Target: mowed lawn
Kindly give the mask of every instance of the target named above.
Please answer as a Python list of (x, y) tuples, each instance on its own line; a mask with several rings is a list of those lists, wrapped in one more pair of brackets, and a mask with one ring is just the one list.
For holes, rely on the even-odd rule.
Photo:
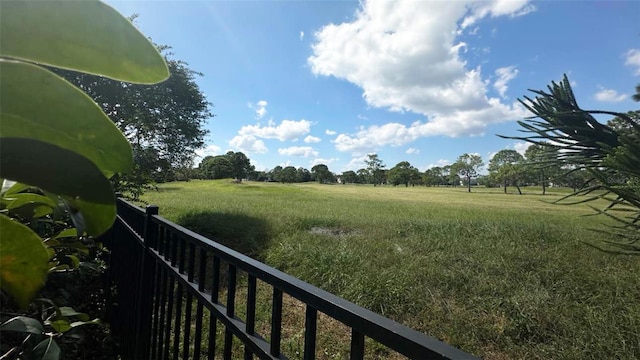
[(564, 206), (550, 203), (568, 192), (549, 188), (547, 196), (541, 196), (539, 189), (523, 188), (524, 195), (503, 194), (501, 189), (474, 188), (470, 194), (463, 188), (392, 187), (388, 186), (248, 183), (234, 184), (228, 180), (216, 181), (196, 181), (164, 184), (142, 196), (146, 202), (159, 205), (161, 215), (324, 289), (483, 358), (496, 359), (640, 359), (640, 256), (606, 254), (584, 243), (601, 241), (608, 236), (589, 230), (602, 227), (603, 218), (582, 216), (593, 212), (585, 205)]

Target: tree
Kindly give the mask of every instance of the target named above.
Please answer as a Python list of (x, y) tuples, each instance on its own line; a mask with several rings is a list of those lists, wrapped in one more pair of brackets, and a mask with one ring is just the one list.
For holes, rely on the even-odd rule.
[(525, 152), (525, 157), (526, 161), (525, 166), (529, 168), (533, 174), (537, 174), (538, 179), (542, 187), (542, 195), (546, 195), (546, 188), (550, 180), (555, 179), (560, 175), (562, 170), (558, 164), (557, 159), (558, 156), (557, 149), (546, 142), (541, 142), (539, 143), (530, 145)]
[(333, 176), (333, 175), (329, 170), (327, 166), (323, 164), (319, 164), (312, 167), (311, 172), (313, 178), (319, 183), (325, 183), (330, 182)]
[(291, 166), (286, 166), (288, 167), (283, 168), (281, 172), (280, 173), (279, 181), (283, 183), (295, 183), (297, 180), (297, 171), (295, 167)]
[(635, 90), (636, 92), (633, 96), (632, 94), (632, 99), (637, 102), (640, 102), (640, 84), (637, 84)]
[[(144, 186), (138, 182), (151, 180), (159, 182), (172, 180), (172, 169), (183, 167), (191, 167), (195, 150), (204, 146), (204, 136), (208, 133), (204, 128), (206, 120), (213, 116), (209, 110), (210, 104), (194, 80), (202, 74), (190, 69), (187, 63), (169, 58), (171, 54), (168, 46), (156, 46), (163, 54), (171, 75), (169, 79), (161, 83), (150, 86), (128, 83), (100, 76), (59, 69), (53, 69), (56, 73), (83, 90), (94, 100), (125, 135), (131, 144), (136, 162), (133, 174), (119, 177), (115, 190), (131, 190), (120, 188), (127, 183), (129, 187)], [(136, 161), (142, 157), (146, 158), (144, 162)]]
[(312, 177), (310, 172), (308, 169), (301, 167), (300, 166), (297, 170), (297, 182), (308, 182), (312, 180)]
[(352, 183), (356, 183), (358, 180), (358, 176), (354, 171), (350, 170), (342, 173), (342, 180), (343, 184)]
[[(566, 74), (560, 83), (553, 82), (547, 87), (548, 91), (538, 90), (530, 90), (536, 95), (535, 100), (525, 96), (523, 100), (518, 100), (535, 116), (518, 122), (530, 136), (507, 138), (523, 140), (536, 144), (549, 140), (558, 151), (557, 163), (572, 172), (585, 171), (594, 181), (592, 185), (581, 188), (561, 200), (562, 201), (580, 196), (579, 203), (600, 199), (608, 200), (609, 205), (598, 210), (598, 214), (603, 214), (615, 220), (616, 224), (609, 227), (609, 232), (619, 237), (620, 241), (605, 241), (605, 250), (614, 249), (627, 253), (640, 254), (640, 166), (640, 125), (628, 114), (606, 111), (589, 111), (581, 109), (577, 103)], [(603, 124), (594, 117), (605, 114), (621, 118), (626, 130)]]
[(480, 156), (476, 154), (470, 154), (466, 153), (458, 157), (457, 161), (451, 166), (451, 173), (457, 174), (462, 177), (466, 179), (468, 187), (468, 192), (471, 192), (471, 179), (477, 175), (478, 169), (484, 164)]
[(522, 176), (524, 172), (524, 167), (521, 165), (524, 160), (523, 156), (515, 150), (508, 149), (504, 149), (496, 153), (490, 161), (488, 169), (491, 175), (497, 180), (502, 182), (505, 195), (507, 192), (507, 186), (510, 184), (517, 187), (519, 194), (521, 194), (520, 188), (518, 185), (518, 181)]
[(233, 170), (232, 165), (227, 156), (223, 155), (216, 156), (208, 156), (204, 158), (199, 165), (199, 168), (204, 179), (222, 179), (229, 178), (233, 177)]
[(232, 172), (232, 176), (239, 182), (246, 178), (249, 173), (255, 169), (251, 164), (249, 159), (245, 154), (241, 152), (237, 152), (229, 151), (225, 155), (229, 162), (231, 166)]
[(271, 170), (269, 174), (269, 181), (276, 181), (278, 182), (282, 180), (280, 178), (283, 168), (282, 166), (278, 165)]
[(407, 161), (402, 161), (389, 170), (388, 175), (388, 179), (391, 184), (395, 185), (404, 184), (407, 188), (411, 181), (415, 181), (416, 175), (419, 171), (414, 167)]
[(376, 186), (383, 183), (384, 176), (384, 170), (385, 165), (383, 163), (379, 158), (377, 154), (368, 154), (368, 160), (365, 160), (367, 167), (368, 172), (372, 182)]
[(368, 170), (363, 168), (359, 169), (358, 169), (356, 173), (358, 177), (358, 183), (365, 184), (372, 183), (371, 177)]

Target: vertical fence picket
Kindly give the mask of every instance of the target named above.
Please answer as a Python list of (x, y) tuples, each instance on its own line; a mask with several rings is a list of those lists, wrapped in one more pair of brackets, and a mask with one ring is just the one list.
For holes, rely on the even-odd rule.
[(273, 290), (272, 307), (271, 330), (270, 355), (278, 357), (280, 355), (281, 329), (283, 295), (282, 291), (274, 287)]
[(352, 328), (351, 341), (351, 345), (350, 360), (362, 360), (364, 357), (364, 345), (365, 345), (364, 341), (365, 339), (364, 334)]
[(305, 314), (305, 328), (304, 343), (304, 347), (303, 360), (311, 360), (315, 359), (316, 345), (317, 319), (317, 310), (307, 304)]
[[(235, 305), (236, 283), (236, 279), (237, 273), (235, 265), (228, 263), (228, 275), (227, 296), (226, 311), (226, 315), (232, 318), (235, 316)], [(223, 359), (227, 360), (231, 360), (232, 358), (233, 333), (227, 328), (225, 330), (224, 349)]]

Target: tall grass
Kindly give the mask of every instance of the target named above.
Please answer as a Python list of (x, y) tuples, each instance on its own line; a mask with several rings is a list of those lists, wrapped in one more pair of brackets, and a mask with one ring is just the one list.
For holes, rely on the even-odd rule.
[(640, 258), (604, 253), (586, 245), (587, 241), (598, 241), (607, 236), (588, 229), (601, 227), (598, 218), (582, 216), (592, 212), (585, 206), (562, 206), (549, 203), (567, 193), (561, 191), (543, 196), (535, 189), (525, 189), (525, 195), (503, 194), (500, 189), (475, 189), (471, 194), (460, 188), (405, 188), (306, 184), (292, 185), (256, 183), (236, 184), (226, 181), (194, 181), (162, 185), (159, 191), (146, 194), (143, 200), (159, 205), (161, 215), (344, 298), (482, 357), (501, 359), (563, 359), (640, 358)]

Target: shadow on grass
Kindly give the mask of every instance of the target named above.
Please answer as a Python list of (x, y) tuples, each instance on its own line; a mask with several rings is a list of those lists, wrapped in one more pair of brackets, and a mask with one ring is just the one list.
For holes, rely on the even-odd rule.
[(269, 229), (267, 223), (262, 219), (238, 213), (227, 213), (208, 211), (185, 213), (178, 219), (177, 223), (212, 240), (253, 258), (262, 261), (269, 241)]

